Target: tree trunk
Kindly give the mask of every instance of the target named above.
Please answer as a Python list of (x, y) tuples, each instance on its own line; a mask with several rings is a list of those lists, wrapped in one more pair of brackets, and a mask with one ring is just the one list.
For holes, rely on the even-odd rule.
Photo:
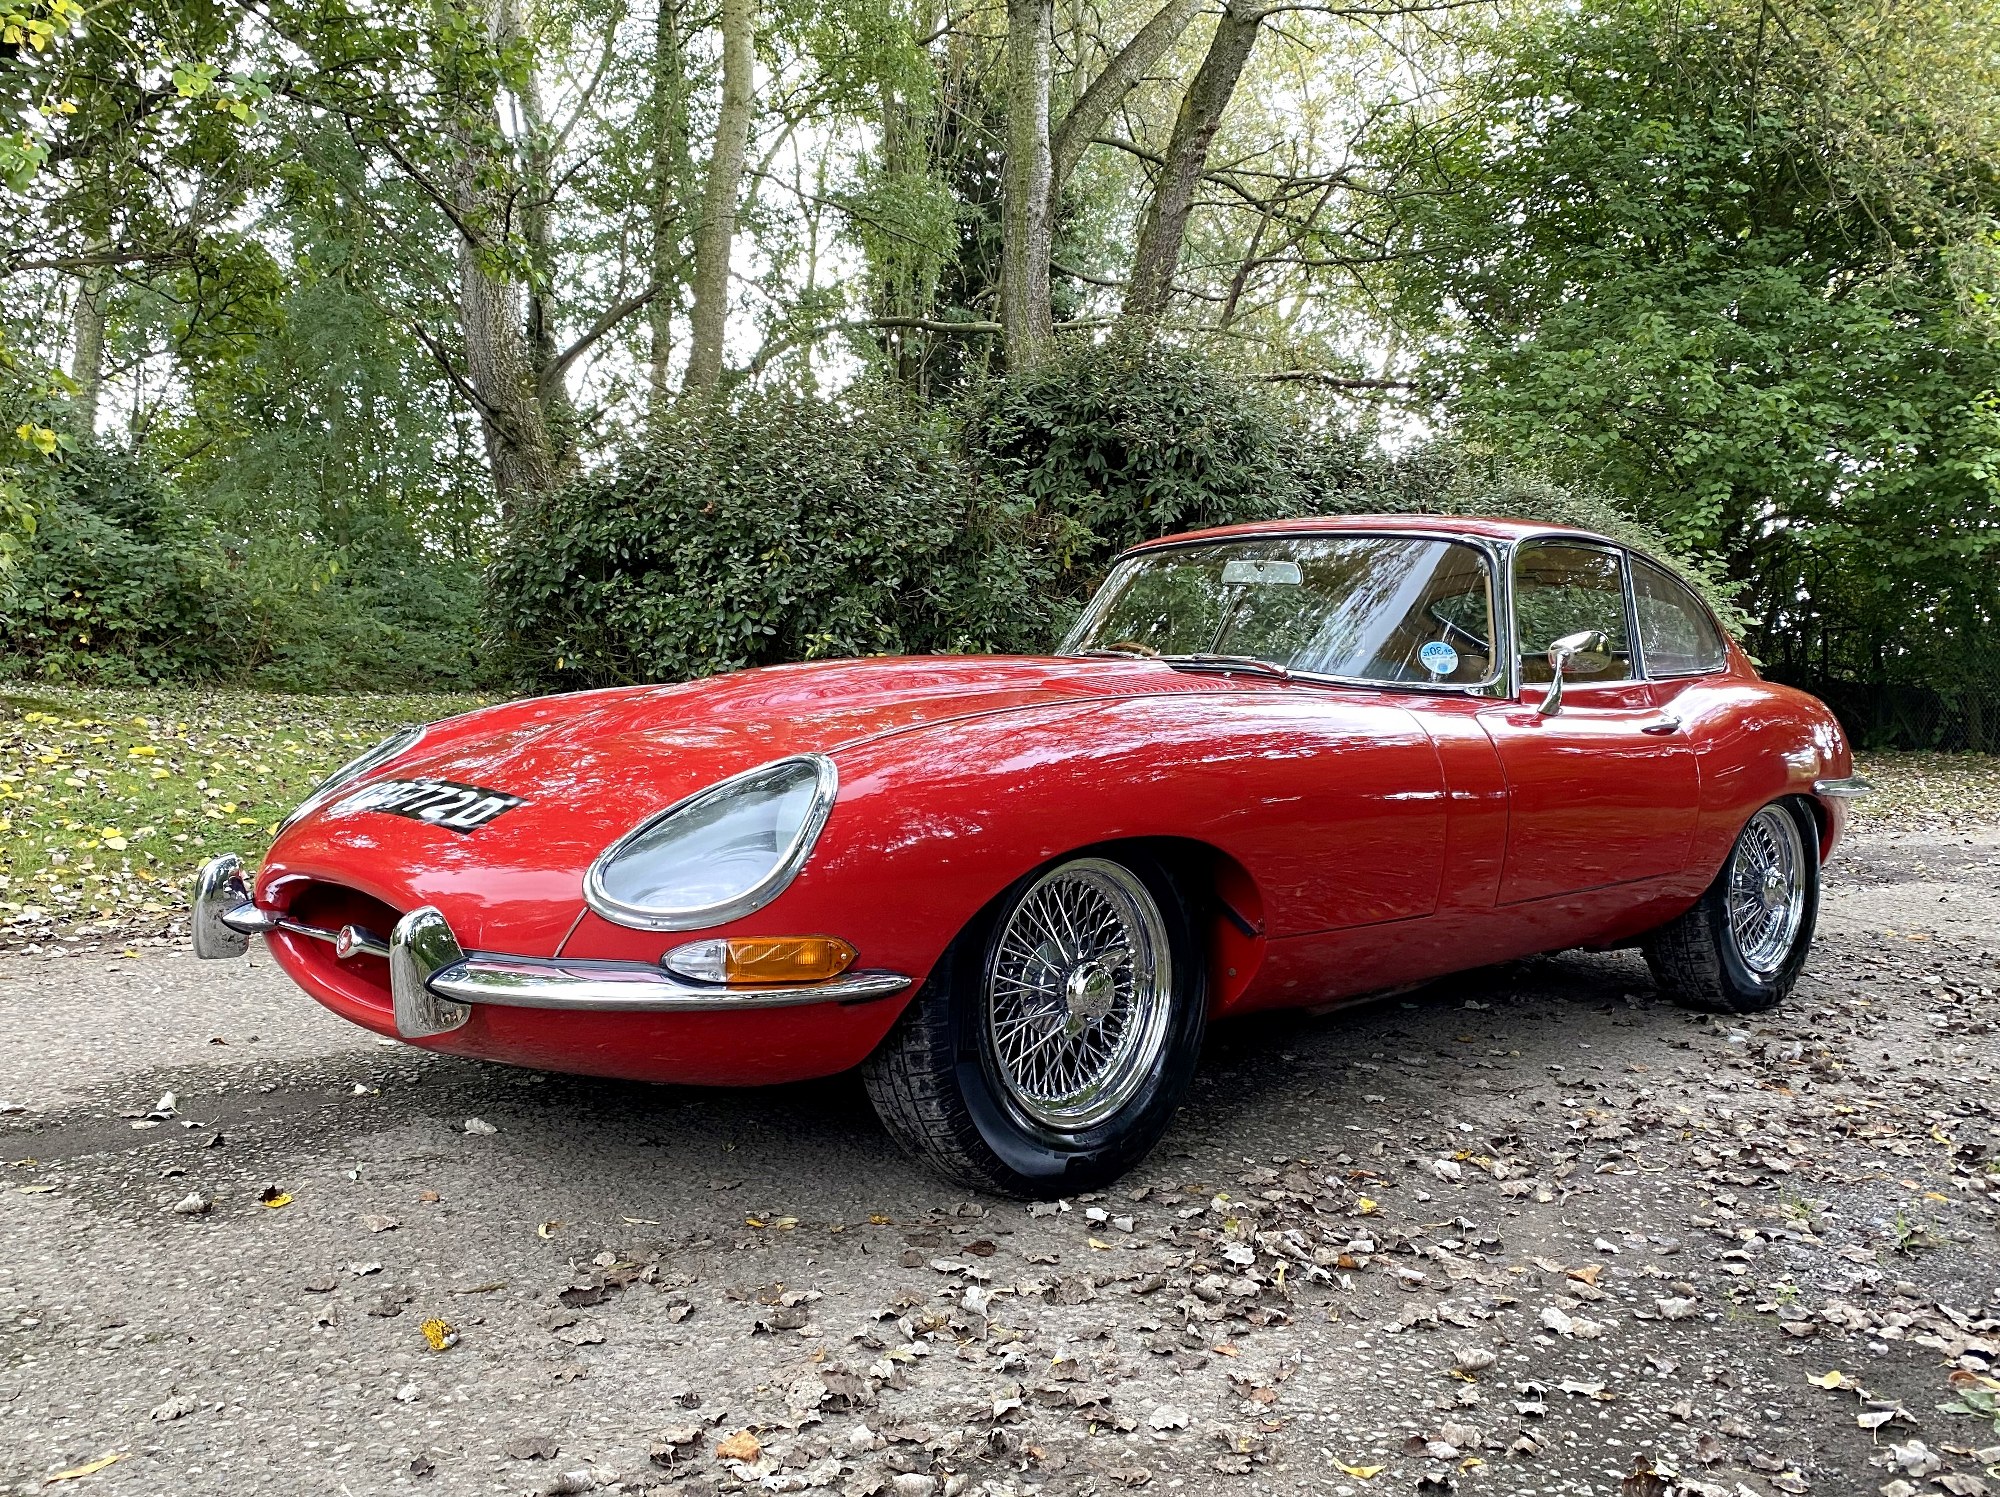
[(1053, 0), (1007, 0), (1007, 149), (1002, 185), (1002, 240), (1001, 295), (1004, 352), (1009, 369), (1030, 369), (1042, 359), (1053, 336), (1050, 275), (1053, 228), (1051, 212), (1052, 155), (1049, 128)]
[(558, 359), (555, 299), (556, 259), (552, 227), (554, 185), (547, 114), (532, 67), (516, 94), (526, 132), (521, 147), (524, 182), (521, 203), (522, 235), (530, 277), (526, 289), (526, 335), (536, 394), (543, 410), (551, 445), (560, 463), (566, 463), (575, 445), (577, 418)]
[(73, 347), (70, 377), (77, 385), (72, 401), (78, 435), (87, 439), (95, 433), (100, 401), (106, 321), (106, 306), (110, 277), (107, 269), (95, 265), (81, 272), (73, 318)]
[(1144, 217), (1121, 315), (1128, 324), (1155, 323), (1169, 302), (1197, 186), (1206, 169), (1210, 147), (1251, 52), (1265, 13), (1265, 0), (1230, 0), (1202, 63), (1183, 97), (1155, 190)]
[(679, 222), (683, 185), (692, 175), (688, 152), (688, 89), (678, 0), (657, 0), (651, 86), (652, 181), (648, 208), (650, 220), (650, 272), (653, 285), (660, 289), (648, 307), (648, 421), (657, 426), (671, 406), (670, 366), (673, 343), (673, 319), (682, 306), (678, 290), (682, 272), (681, 236)]
[(702, 216), (695, 241), (689, 358), (682, 398), (706, 399), (713, 394), (721, 377), (730, 288), (732, 248), (754, 104), (755, 0), (721, 0), (722, 82), (715, 141), (704, 186)]
[(1116, 107), (1182, 33), (1193, 16), (1200, 0), (1167, 0), (1160, 9), (1107, 64), (1070, 109), (1054, 137), (1052, 147), (1051, 210), (1083, 154)]
[[(462, 228), (458, 243), (459, 321), (464, 348), (465, 378), (481, 418), (492, 481), (503, 518), (554, 488), (562, 472), (540, 395), (534, 359), (526, 336), (522, 288), (509, 276), (498, 250), (506, 231), (506, 192), (513, 162), (496, 159), (497, 88), (487, 71), (466, 71), (480, 80), (455, 99), (457, 122), (449, 183), (454, 214)], [(488, 44), (498, 51), (521, 37), (520, 15), (512, 0), (479, 0)]]

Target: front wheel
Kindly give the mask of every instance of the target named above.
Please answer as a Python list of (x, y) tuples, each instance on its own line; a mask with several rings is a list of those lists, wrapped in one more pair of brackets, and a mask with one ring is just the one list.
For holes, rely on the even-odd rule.
[(1815, 925), (1820, 893), (1817, 829), (1809, 812), (1795, 802), (1776, 802), (1758, 811), (1745, 826), (1720, 874), (1692, 909), (1646, 939), (1644, 954), (1661, 989), (1683, 1006), (1710, 1012), (1742, 1014), (1771, 1009), (1791, 991), (1806, 960)]
[(1151, 1150), (1167, 1128), (1193, 1074), (1205, 1025), (1205, 971), (1190, 910), (1172, 876), (1151, 858), (1071, 857), (1020, 881), (956, 941), (863, 1071), (870, 1097), (888, 1130), (906, 1149), (953, 1180), (1010, 1195), (1049, 1196), (1091, 1189), (1118, 1177)]

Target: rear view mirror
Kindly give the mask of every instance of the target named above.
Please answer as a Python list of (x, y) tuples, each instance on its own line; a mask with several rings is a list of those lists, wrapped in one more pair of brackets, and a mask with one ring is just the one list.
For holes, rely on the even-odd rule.
[(1274, 585), (1297, 586), (1302, 585), (1302, 570), (1297, 562), (1286, 560), (1231, 560), (1224, 565), (1221, 581), (1224, 586), (1253, 585)]
[(1568, 672), (1587, 676), (1601, 673), (1612, 665), (1613, 655), (1610, 639), (1602, 631), (1586, 630), (1564, 636), (1553, 642), (1546, 653), (1551, 672), (1549, 688), (1538, 709), (1540, 716), (1551, 716), (1561, 712), (1564, 675)]

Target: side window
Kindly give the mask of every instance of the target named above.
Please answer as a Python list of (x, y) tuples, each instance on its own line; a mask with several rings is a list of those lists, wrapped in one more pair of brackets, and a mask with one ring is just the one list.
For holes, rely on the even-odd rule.
[(1727, 661), (1726, 646), (1712, 619), (1688, 588), (1663, 570), (1639, 558), (1634, 558), (1633, 581), (1639, 635), (1648, 674), (1655, 677), (1698, 674), (1721, 669)]
[(1626, 612), (1624, 566), (1620, 553), (1580, 544), (1544, 541), (1523, 546), (1516, 555), (1515, 610), (1522, 681), (1545, 684), (1551, 676), (1546, 653), (1555, 640), (1580, 631), (1596, 630), (1609, 637), (1614, 655), (1609, 665), (1592, 675), (1572, 670), (1565, 677), (1581, 683), (1632, 679)]

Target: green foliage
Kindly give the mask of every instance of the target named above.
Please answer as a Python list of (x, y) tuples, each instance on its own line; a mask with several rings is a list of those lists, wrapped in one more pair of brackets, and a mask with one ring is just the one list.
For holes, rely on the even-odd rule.
[(1303, 434), (1296, 420), (1256, 388), (1219, 371), (1213, 363), (1168, 347), (1114, 343), (1073, 345), (1036, 370), (999, 379), (973, 391), (963, 406), (963, 440), (974, 470), (1033, 508), (1057, 568), (1058, 595), (1072, 599), (1088, 594), (1112, 556), (1139, 541), (1182, 530), (1297, 513), (1308, 499), (1293, 462)]
[(1967, 159), (1957, 140), (1978, 122), (1941, 88), (1980, 81), (1969, 53), (1952, 66), (1938, 49), (1978, 45), (1948, 6), (1853, 3), (1768, 26), (1768, 8), (1731, 0), (1590, 0), (1579, 6), (1527, 11), (1493, 28), (1450, 106), (1369, 143), (1378, 159), (1408, 163), (1408, 189), (1387, 212), (1401, 317), (1435, 338), (1430, 386), (1467, 442), (1500, 458), (1602, 489), (1682, 547), (1713, 555), (1743, 590), (1760, 652), (1791, 675), (1944, 680), (1983, 670), (2000, 604), (2000, 346), (1990, 334), (1990, 220), (2000, 201), (1988, 159)]
[(236, 538), (142, 459), (94, 444), (35, 474), (30, 493), (41, 521), (0, 606), (0, 674), (112, 685), (229, 680), (282, 690), (444, 688), (473, 682), (478, 605), (476, 571), (425, 550), (404, 521), (381, 513), (353, 523), (341, 548), (301, 545), (301, 533), (257, 531)]
[(270, 690), (308, 692), (331, 690), (381, 691), (471, 689), (490, 677), (478, 666), (479, 580), (477, 571), (425, 550), (406, 522), (384, 514), (352, 531), (349, 543), (338, 550), (304, 551), (284, 536), (256, 536), (238, 545), (252, 616), (232, 678)]
[(37, 673), (48, 677), (126, 684), (218, 676), (230, 665), (230, 643), (246, 614), (241, 588), (227, 566), (213, 531), (188, 512), (167, 483), (144, 463), (101, 446), (83, 446), (63, 464), (39, 473), (34, 494), (41, 520), (7, 598), (0, 602), (0, 675)]
[(735, 668), (827, 656), (1028, 647), (1052, 631), (1036, 591), (1036, 557), (1023, 543), (1017, 511), (972, 481), (941, 431), (889, 400), (863, 391), (832, 402), (785, 394), (752, 395), (731, 406), (680, 413), (664, 423), (655, 440), (616, 467), (578, 481), (524, 515), (488, 576), (490, 620), (513, 673), (557, 687), (682, 678)]

